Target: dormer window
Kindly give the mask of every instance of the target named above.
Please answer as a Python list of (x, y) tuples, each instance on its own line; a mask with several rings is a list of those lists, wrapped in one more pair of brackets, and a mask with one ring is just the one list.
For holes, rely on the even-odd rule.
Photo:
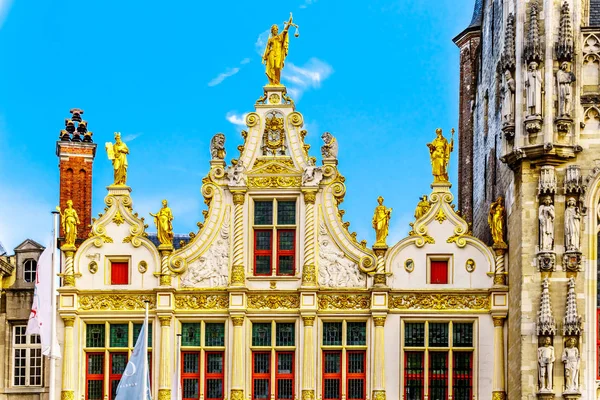
[(254, 200), (254, 276), (270, 276), (274, 275), (279, 276), (294, 276), (296, 270), (295, 266), (296, 256), (296, 234), (297, 230), (296, 221), (296, 199), (271, 199), (267, 200)]
[(30, 283), (35, 282), (36, 276), (37, 267), (37, 263), (34, 259), (29, 259), (24, 262), (24, 281)]

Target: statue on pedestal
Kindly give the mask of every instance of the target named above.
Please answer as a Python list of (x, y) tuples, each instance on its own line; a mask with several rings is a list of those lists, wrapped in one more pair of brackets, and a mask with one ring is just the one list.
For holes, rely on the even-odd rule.
[(173, 238), (173, 229), (172, 224), (173, 216), (171, 210), (168, 206), (167, 200), (162, 200), (162, 208), (155, 214), (149, 213), (154, 219), (157, 229), (157, 236), (161, 245), (167, 245), (172, 246)]
[(565, 366), (565, 393), (578, 393), (578, 380), (580, 365), (580, 356), (578, 348), (576, 346), (578, 340), (572, 337), (566, 341), (567, 347), (564, 348), (562, 356), (562, 360)]
[(451, 130), (452, 136), (450, 143), (443, 135), (442, 129), (438, 128), (436, 131), (436, 137), (432, 142), (427, 144), (430, 151), (430, 156), (432, 168), (432, 173), (434, 177), (434, 183), (443, 182), (448, 182), (448, 166), (451, 152), (453, 151), (454, 139), (454, 129)]
[(572, 72), (568, 71), (569, 64), (566, 62), (562, 62), (559, 70), (557, 71), (556, 76), (558, 87), (558, 117), (571, 117), (572, 99), (572, 83), (575, 82), (575, 76)]
[(338, 144), (334, 136), (328, 132), (324, 132), (321, 137), (325, 144), (321, 147), (322, 158), (331, 158), (336, 159), (338, 154)]
[(114, 144), (107, 142), (105, 146), (107, 151), (108, 157), (112, 162), (114, 173), (114, 185), (119, 185), (123, 186), (126, 185), (128, 161), (127, 160), (127, 155), (129, 152), (127, 145), (121, 140), (121, 134), (118, 132), (115, 133), (115, 142)]
[(225, 137), (223, 133), (217, 133), (212, 139), (210, 145), (210, 150), (211, 156), (213, 160), (217, 159), (222, 160), (225, 158)]
[(268, 40), (266, 46), (262, 59), (264, 64), (266, 65), (266, 74), (269, 81), (269, 85), (280, 86), (281, 72), (284, 66), (285, 59), (288, 53), (289, 41), (288, 31), (290, 26), (292, 26), (296, 28), (295, 38), (299, 36), (298, 31), (298, 26), (294, 23), (291, 12), (288, 22), (284, 22), (284, 30), (279, 34), (279, 27), (275, 24), (271, 26), (271, 35)]
[(555, 209), (550, 196), (544, 196), (543, 203), (539, 207), (539, 251), (551, 251), (554, 247), (554, 229)]
[(431, 207), (431, 203), (428, 199), (427, 195), (423, 195), (420, 199), (415, 210), (414, 216), (416, 220), (417, 220), (423, 216), (428, 212)]
[(241, 159), (236, 162), (232, 162), (232, 166), (227, 167), (227, 170), (226, 170), (229, 181), (228, 184), (231, 186), (245, 186), (246, 182), (244, 175), (245, 168), (242, 160)]
[(57, 207), (60, 213), (61, 217), (61, 223), (64, 235), (65, 245), (70, 246), (74, 246), (77, 238), (77, 227), (80, 223), (76, 210), (72, 207), (73, 205), (72, 200), (68, 200), (66, 204), (67, 206), (62, 213), (59, 209), (61, 208)]
[(322, 168), (315, 166), (316, 160), (314, 157), (309, 157), (308, 163), (303, 172), (302, 179), (302, 185), (307, 186), (318, 186), (323, 176)]
[(504, 236), (504, 228), (505, 210), (502, 197), (498, 197), (498, 199), (490, 205), (490, 209), (488, 217), (488, 223), (490, 227), (491, 234), (495, 245), (505, 245)]
[(527, 116), (541, 116), (542, 104), (542, 88), (543, 82), (541, 73), (536, 62), (531, 62), (529, 65), (525, 82), (527, 98)]
[(555, 355), (554, 348), (551, 344), (551, 338), (547, 336), (543, 340), (543, 346), (538, 348), (539, 383), (539, 392), (551, 392), (553, 385), (553, 364), (555, 360)]
[(376, 240), (374, 246), (386, 246), (386, 239), (388, 235), (389, 227), (389, 221), (391, 217), (392, 208), (387, 208), (383, 205), (384, 199), (380, 195), (377, 200), (379, 205), (375, 208), (374, 215), (372, 221), (372, 225), (376, 232)]
[(578, 207), (575, 198), (571, 197), (567, 201), (567, 206), (564, 213), (564, 219), (565, 227), (564, 225), (565, 239), (565, 247), (567, 251), (578, 251), (580, 247), (580, 237), (581, 215)]
[(502, 110), (502, 123), (505, 125), (510, 124), (514, 124), (515, 112), (515, 96), (516, 86), (515, 81), (511, 74), (510, 70), (506, 70), (504, 76), (502, 93), (503, 97)]

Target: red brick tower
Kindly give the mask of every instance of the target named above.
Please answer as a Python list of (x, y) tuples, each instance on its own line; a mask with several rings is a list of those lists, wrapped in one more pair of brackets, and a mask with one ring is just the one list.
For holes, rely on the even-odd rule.
[[(64, 209), (68, 200), (73, 200), (73, 208), (77, 211), (80, 221), (78, 229), (78, 244), (87, 237), (90, 230), (92, 207), (92, 168), (97, 146), (92, 140), (92, 132), (87, 130), (87, 122), (82, 119), (83, 110), (75, 108), (70, 110), (72, 117), (65, 119), (65, 129), (61, 130), (60, 137), (56, 147), (56, 153), (59, 158), (60, 182), (60, 208)], [(61, 227), (60, 238), (65, 237)]]

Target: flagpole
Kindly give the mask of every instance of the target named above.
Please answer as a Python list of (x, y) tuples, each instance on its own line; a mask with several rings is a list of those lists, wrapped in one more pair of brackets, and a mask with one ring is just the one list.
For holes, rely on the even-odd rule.
[(50, 361), (49, 381), (49, 400), (55, 400), (56, 361), (55, 344), (57, 340), (56, 335), (56, 286), (57, 266), (59, 262), (59, 255), (57, 250), (58, 242), (58, 226), (59, 212), (55, 210), (52, 212), (54, 221), (53, 222), (52, 260), (52, 270), (50, 282), (51, 292), (51, 314), (50, 327), (51, 332), (49, 357)]
[(145, 327), (144, 332), (144, 343), (143, 347), (145, 350), (143, 360), (143, 387), (142, 396), (143, 396), (141, 400), (148, 400), (147, 392), (148, 388), (147, 389), (148, 373), (148, 351), (147, 347), (148, 341), (148, 331), (149, 325), (148, 327), (149, 307), (149, 301), (145, 300), (145, 318), (144, 323)]

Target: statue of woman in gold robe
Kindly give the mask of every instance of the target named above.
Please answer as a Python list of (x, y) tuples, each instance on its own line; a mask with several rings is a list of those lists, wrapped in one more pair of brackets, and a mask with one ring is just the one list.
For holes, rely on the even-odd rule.
[(108, 158), (112, 161), (114, 173), (114, 185), (126, 185), (128, 161), (127, 160), (127, 155), (129, 152), (127, 145), (121, 140), (121, 136), (119, 132), (115, 132), (115, 143), (106, 143), (106, 149), (108, 154)]
[(488, 218), (488, 222), (493, 240), (494, 245), (504, 245), (504, 228), (505, 210), (502, 197), (498, 197), (498, 199), (490, 205), (490, 208)]
[(280, 85), (281, 71), (283, 69), (285, 59), (288, 53), (289, 41), (288, 31), (290, 26), (295, 26), (292, 22), (292, 16), (290, 13), (290, 18), (288, 22), (284, 23), (284, 29), (279, 35), (278, 31), (278, 27), (275, 23), (271, 28), (271, 36), (268, 40), (266, 46), (263, 56), (263, 62), (266, 66), (266, 74), (269, 80), (269, 85)]
[(387, 208), (383, 205), (384, 197), (379, 196), (377, 200), (379, 205), (375, 209), (373, 218), (372, 225), (376, 232), (376, 240), (374, 246), (381, 245), (386, 245), (386, 239), (388, 235), (389, 229), (389, 221), (391, 217), (392, 208)]
[(171, 210), (168, 206), (167, 200), (162, 200), (162, 208), (155, 214), (149, 213), (154, 219), (157, 229), (157, 236), (161, 245), (172, 245), (173, 237), (173, 229), (172, 224), (173, 216)]
[(454, 133), (454, 129), (452, 129), (452, 137), (450, 142), (443, 136), (442, 129), (438, 128), (436, 132), (437, 137), (432, 142), (427, 144), (430, 151), (430, 155), (432, 168), (432, 173), (434, 177), (434, 183), (443, 182), (448, 182), (448, 167), (450, 155), (453, 150), (454, 138), (453, 140)]
[(65, 245), (74, 246), (77, 238), (77, 227), (80, 223), (76, 210), (72, 207), (73, 205), (72, 199), (67, 201), (67, 206), (61, 214), (61, 223), (64, 235)]

